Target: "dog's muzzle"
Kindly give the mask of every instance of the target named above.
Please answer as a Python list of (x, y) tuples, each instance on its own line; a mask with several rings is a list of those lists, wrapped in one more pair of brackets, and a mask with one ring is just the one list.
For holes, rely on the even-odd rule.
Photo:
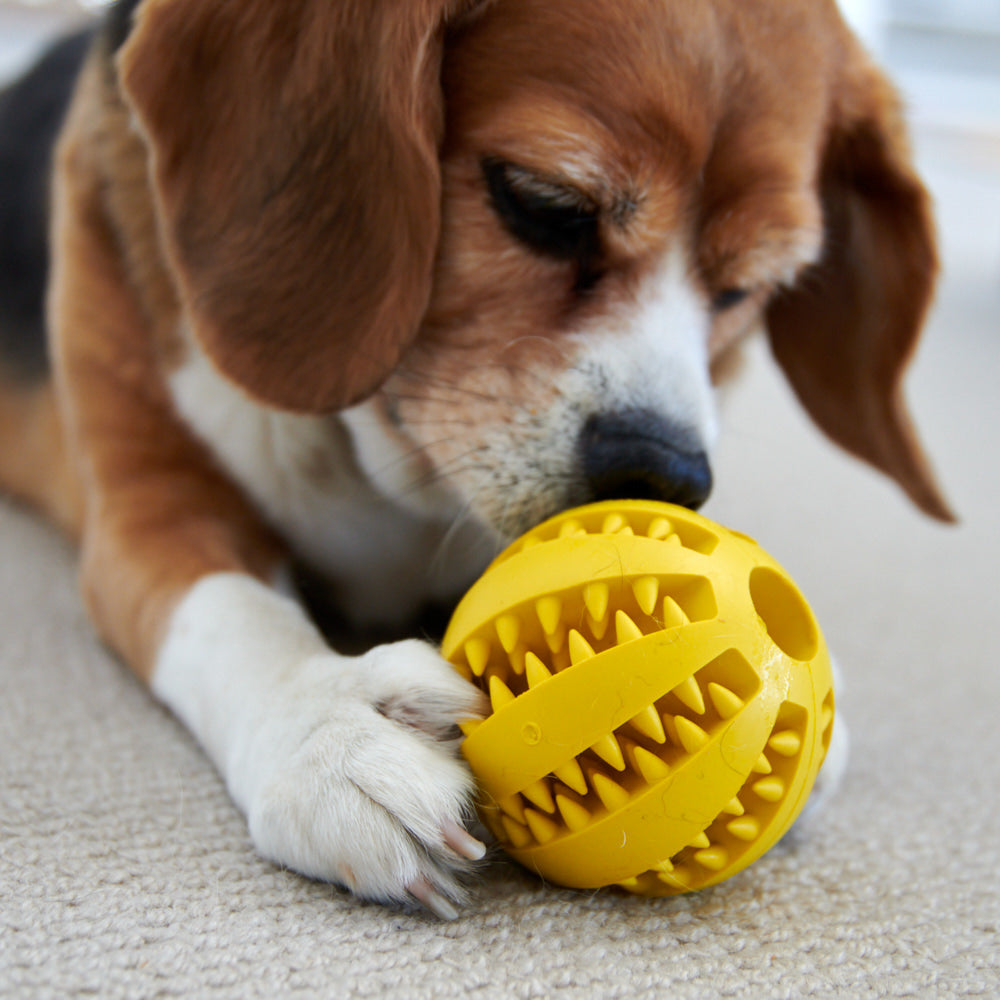
[(706, 452), (691, 444), (691, 434), (678, 429), (659, 414), (648, 410), (629, 410), (592, 416), (584, 426), (579, 443), (582, 472), (593, 500), (622, 499), (656, 499), (696, 509), (707, 500), (712, 488), (712, 475)]

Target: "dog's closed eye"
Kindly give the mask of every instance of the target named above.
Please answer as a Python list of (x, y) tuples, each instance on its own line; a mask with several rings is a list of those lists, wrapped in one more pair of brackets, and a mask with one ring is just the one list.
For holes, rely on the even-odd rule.
[(714, 295), (712, 299), (712, 308), (717, 312), (723, 312), (733, 308), (742, 303), (749, 297), (750, 293), (748, 289), (737, 287), (729, 287), (721, 290)]
[(554, 259), (579, 262), (582, 274), (592, 274), (601, 250), (598, 207), (582, 192), (575, 188), (547, 180), (521, 168), (500, 160), (485, 159), (482, 166), (493, 207), (508, 232), (535, 252)]

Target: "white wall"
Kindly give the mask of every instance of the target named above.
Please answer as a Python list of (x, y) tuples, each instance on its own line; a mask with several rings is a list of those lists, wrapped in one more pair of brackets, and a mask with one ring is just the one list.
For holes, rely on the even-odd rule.
[(882, 47), (887, 14), (886, 0), (840, 0), (840, 5), (845, 17), (854, 29), (871, 49), (877, 51)]

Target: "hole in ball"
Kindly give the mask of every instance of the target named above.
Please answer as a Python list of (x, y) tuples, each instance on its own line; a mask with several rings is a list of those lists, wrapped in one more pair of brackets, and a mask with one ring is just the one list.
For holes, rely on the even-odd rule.
[(771, 638), (782, 651), (793, 659), (804, 661), (812, 659), (819, 650), (819, 632), (814, 619), (803, 598), (792, 584), (776, 571), (768, 567), (757, 567), (751, 573), (749, 583), (751, 599)]

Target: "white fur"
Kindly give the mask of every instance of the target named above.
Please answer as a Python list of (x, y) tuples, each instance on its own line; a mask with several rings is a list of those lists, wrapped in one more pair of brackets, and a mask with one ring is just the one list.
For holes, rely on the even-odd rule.
[[(342, 610), (356, 626), (404, 623), (424, 601), (456, 596), (496, 552), (498, 538), (514, 536), (563, 507), (588, 498), (578, 467), (578, 440), (587, 419), (598, 413), (642, 408), (660, 413), (676, 428), (676, 446), (689, 451), (710, 450), (716, 439), (716, 418), (708, 368), (709, 309), (690, 278), (684, 254), (675, 247), (647, 279), (631, 305), (610, 310), (564, 338), (560, 348), (566, 361), (548, 384), (538, 379), (536, 406), (509, 409), (504, 419), (487, 426), (471, 412), (461, 439), (477, 446), (475, 469), (466, 477), (451, 463), (448, 479), (429, 473), (424, 461), (426, 444), (415, 433), (390, 429), (372, 401), (335, 415), (315, 417), (283, 413), (258, 404), (218, 374), (190, 337), (188, 359), (170, 378), (175, 407), (303, 560), (341, 584)], [(472, 382), (470, 399), (480, 390), (504, 392)]]
[(151, 681), (154, 692), (188, 725), (219, 769), (235, 802), (247, 816), (253, 841), (264, 856), (307, 875), (345, 884), (362, 897), (404, 901), (410, 891), (426, 894), (428, 885), (453, 897), (460, 893), (454, 876), (463, 863), (446, 845), (448, 824), (461, 824), (468, 811), (473, 781), (448, 737), (456, 721), (482, 713), (482, 695), (453, 671), (429, 646), (416, 640), (381, 646), (360, 658), (332, 654), (298, 605), (243, 574), (219, 573), (202, 579), (190, 590), (174, 614)]
[(258, 404), (217, 373), (203, 353), (192, 343), (187, 360), (171, 377), (170, 386), (178, 411), (301, 558), (340, 585), (339, 606), (353, 624), (363, 627), (406, 623), (427, 600), (453, 597), (469, 584), (495, 549), (491, 537), (466, 519), (452, 530), (460, 508), (443, 487), (411, 488), (420, 476), (411, 444), (390, 438), (367, 404), (341, 415), (307, 416), (284, 413)]
[(818, 775), (809, 799), (799, 818), (799, 822), (807, 823), (824, 809), (840, 788), (846, 773), (850, 755), (850, 740), (849, 731), (841, 714), (836, 717), (826, 758)]
[(650, 409), (662, 414), (675, 428), (680, 438), (674, 443), (688, 451), (711, 450), (718, 432), (713, 391), (709, 375), (708, 345), (710, 318), (704, 296), (694, 288), (684, 254), (676, 247), (666, 254), (659, 269), (647, 279), (631, 307), (613, 312), (572, 337), (577, 346), (573, 366), (559, 383), (560, 392), (571, 398), (581, 398), (592, 412), (611, 412), (629, 409)]
[[(671, 250), (664, 258), (660, 268), (649, 276), (631, 303), (619, 304), (551, 344), (560, 361), (554, 371), (524, 373), (517, 388), (521, 404), (503, 406), (501, 416), (488, 425), (469, 414), (460, 450), (474, 453), (474, 462), (448, 462), (449, 475), (478, 517), (507, 537), (517, 535), (564, 507), (588, 501), (590, 487), (582, 478), (578, 452), (581, 433), (589, 418), (597, 414), (642, 409), (658, 412), (675, 429), (674, 445), (689, 452), (709, 451), (715, 443), (717, 427), (708, 358), (709, 310), (702, 294), (697, 291), (680, 250)], [(484, 394), (504, 401), (511, 386), (506, 382), (503, 348), (494, 366), (470, 372), (465, 382), (442, 386), (444, 397), (476, 398)], [(435, 391), (434, 384), (420, 387), (425, 394)]]

